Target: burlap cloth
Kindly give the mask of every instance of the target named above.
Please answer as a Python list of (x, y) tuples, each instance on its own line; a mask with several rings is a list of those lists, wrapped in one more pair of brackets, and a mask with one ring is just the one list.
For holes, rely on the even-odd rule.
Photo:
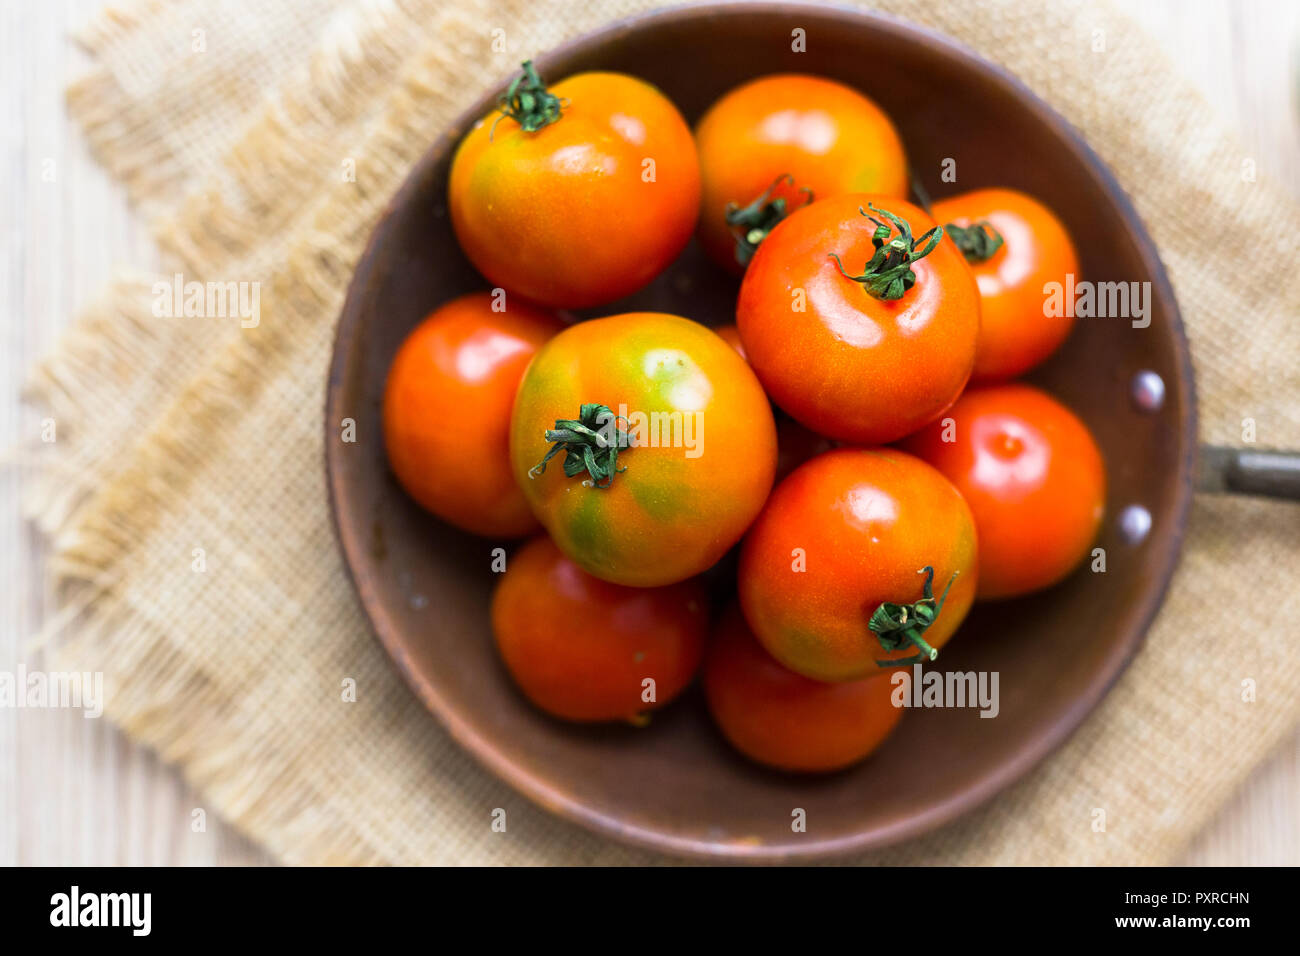
[[(155, 230), (171, 275), (262, 283), (261, 326), (243, 330), (234, 319), (154, 319), (149, 276), (116, 282), (33, 376), (33, 395), (55, 415), (60, 432), (31, 509), (53, 541), (52, 570), (65, 611), (49, 628), (57, 666), (105, 672), (108, 717), (180, 768), (215, 811), (291, 863), (617, 863), (655, 859), (601, 839), (534, 808), (465, 757), (402, 684), (372, 637), (339, 561), (327, 514), (320, 418), (332, 332), (352, 266), (386, 200), (447, 121), (527, 54), (651, 4), (634, 0), (548, 4), (518, 0), (228, 0), (224, 3), (136, 1), (106, 12), (82, 38), (97, 65), (69, 91), (68, 105), (102, 162), (122, 181)], [(1142, 863), (1170, 861), (1245, 776), (1300, 721), (1299, 509), (1292, 505), (1199, 497), (1181, 568), (1147, 646), (1115, 689), (1062, 750), (987, 807), (928, 837), (866, 858), (870, 863)], [(1022, 1), (950, 4), (889, 0), (878, 6), (947, 33), (1014, 71), (1080, 129), (1133, 197), (1170, 270), (1193, 341), (1204, 440), (1240, 444), (1243, 418), (1255, 419), (1260, 446), (1300, 447), (1299, 210), (1277, 187), (1242, 176), (1245, 157), (1137, 27), (1105, 5)], [(491, 832), (492, 808), (508, 808), (508, 834)], [(357, 702), (340, 701), (345, 677), (357, 680)], [(1093, 808), (1106, 810), (1106, 832), (1093, 832)], [(1257, 682), (1257, 700), (1243, 701), (1245, 679)], [(495, 29), (504, 30), (505, 52), (492, 52)]]

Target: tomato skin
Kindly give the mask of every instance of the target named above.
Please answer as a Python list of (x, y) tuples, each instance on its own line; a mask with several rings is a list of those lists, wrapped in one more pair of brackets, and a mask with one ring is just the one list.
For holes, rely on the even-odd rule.
[[(532, 508), (562, 551), (588, 572), (611, 582), (644, 587), (663, 585), (696, 575), (714, 564), (740, 537), (763, 505), (772, 484), (776, 460), (776, 434), (770, 406), (756, 378), (741, 358), (712, 330), (682, 317), (657, 313), (631, 313), (578, 323), (543, 346), (526, 372), (517, 397), (511, 425), (511, 467)], [(560, 419), (576, 419), (583, 403), (598, 403), (628, 417), (679, 414), (680, 425), (665, 429), (657, 445), (645, 444), (622, 451), (617, 463), (624, 468), (605, 489), (583, 485), (588, 476), (565, 477), (562, 454), (553, 458), (544, 473), (528, 476), (550, 447), (543, 434)]]
[(1106, 480), (1103, 458), (1089, 430), (1069, 409), (1044, 392), (1024, 384), (1009, 384), (968, 390), (944, 418), (952, 418), (951, 442), (943, 441), (945, 429), (939, 422), (908, 438), (901, 446), (932, 464), (955, 484), (971, 507), (978, 533), (980, 573), (978, 599), (1004, 598), (1028, 593), (1058, 583), (1085, 559), (1097, 533), (1105, 506)]
[[(607, 303), (643, 287), (672, 261), (690, 238), (699, 211), (699, 165), (689, 128), (672, 103), (649, 83), (618, 73), (581, 73), (553, 85), (550, 92), (568, 100), (558, 121), (526, 133), (514, 119), (489, 113), (465, 137), (454, 156), (448, 185), (452, 224), (466, 256), (489, 281), (540, 303), (568, 309)], [(654, 161), (653, 178), (644, 179), (646, 158)]]
[(917, 239), (935, 224), (923, 211), (901, 200), (875, 195), (852, 194), (818, 201), (783, 220), (758, 247), (740, 288), (736, 319), (747, 358), (770, 396), (784, 410), (820, 435), (865, 445), (894, 441), (935, 419), (957, 399), (973, 367), (980, 317), (978, 287), (960, 252), (946, 236), (926, 257), (912, 264), (916, 284), (896, 301), (879, 300), (840, 272), (830, 254), (838, 253), (846, 270), (857, 276), (873, 254), (873, 224), (858, 211), (871, 204), (892, 212), (910, 224)]
[(935, 599), (957, 572), (940, 613), (923, 638), (937, 650), (949, 639), (967, 613), (975, 595), (978, 572), (975, 525), (969, 508), (955, 487), (935, 469), (909, 454), (890, 448), (836, 448), (800, 466), (776, 488), (742, 544), (737, 588), (745, 616), (762, 646), (784, 666), (815, 680), (833, 681), (857, 679), (881, 670), (878, 661), (914, 656), (914, 647), (885, 652), (867, 622), (881, 602), (911, 603), (921, 599), (925, 578), (920, 569), (933, 567)]
[(398, 482), (420, 505), (442, 519), (472, 533), (490, 537), (512, 537), (527, 534), (538, 525), (508, 466), (509, 422), (515, 394), (526, 367), (539, 347), (564, 327), (555, 315), (513, 300), (505, 312), (494, 312), (490, 293), (474, 293), (457, 298), (436, 309), (409, 334), (396, 353), (386, 381), (382, 415), (387, 458)]
[(713, 720), (731, 744), (752, 760), (784, 771), (823, 772), (839, 769), (861, 760), (880, 746), (901, 721), (903, 709), (892, 704), (892, 685), (888, 676), (880, 673), (860, 680), (826, 683), (806, 678), (780, 665), (759, 644), (735, 604), (724, 613), (705, 658), (703, 683)]
[[(779, 482), (799, 465), (833, 446), (829, 440), (786, 416), (779, 413), (776, 417), (778, 456), (775, 479)], [(746, 357), (737, 327), (729, 324), (715, 328), (715, 332), (729, 344), (742, 358)]]
[[(708, 626), (708, 605), (705, 590), (697, 579), (658, 588), (632, 588), (604, 582), (580, 570), (544, 535), (532, 539), (509, 558), (507, 569), (494, 593), (491, 616), (498, 649), (516, 684), (535, 705), (552, 715), (575, 721), (631, 720), (641, 712), (661, 708), (687, 687), (700, 664)], [(655, 681), (655, 701), (646, 703), (642, 698), (647, 677)]]
[(727, 324), (715, 328), (714, 331), (736, 351), (743, 359), (747, 359), (743, 344), (740, 337), (738, 328), (733, 324)]
[(701, 219), (698, 232), (702, 245), (712, 259), (736, 275), (744, 270), (735, 257), (735, 241), (724, 218), (729, 202), (744, 208), (783, 175), (793, 176), (794, 185), (781, 184), (771, 195), (787, 199), (787, 209), (797, 208), (808, 200), (799, 190), (810, 188), (816, 201), (848, 193), (874, 192), (903, 199), (908, 191), (907, 163), (901, 139), (889, 117), (872, 101), (850, 87), (822, 77), (798, 74), (777, 74), (756, 79), (734, 89), (717, 101), (700, 120), (695, 130), (702, 177)]
[(981, 189), (933, 203), (932, 210), (937, 221), (967, 226), (986, 219), (1002, 236), (1005, 243), (986, 262), (971, 264), (982, 299), (982, 321), (972, 381), (981, 384), (1017, 377), (1048, 358), (1068, 336), (1074, 321), (1072, 314), (1055, 317), (1044, 315), (1044, 284), (1054, 282), (1065, 285), (1067, 273), (1079, 277), (1078, 255), (1064, 226), (1051, 210), (1030, 196), (1010, 189)]

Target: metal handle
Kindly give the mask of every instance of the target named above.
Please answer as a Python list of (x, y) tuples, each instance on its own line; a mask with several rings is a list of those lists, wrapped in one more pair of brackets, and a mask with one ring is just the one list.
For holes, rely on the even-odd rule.
[(1200, 450), (1197, 490), (1212, 493), (1232, 493), (1295, 500), (1300, 500), (1300, 453), (1276, 451), (1249, 451), (1243, 449), (1203, 446)]

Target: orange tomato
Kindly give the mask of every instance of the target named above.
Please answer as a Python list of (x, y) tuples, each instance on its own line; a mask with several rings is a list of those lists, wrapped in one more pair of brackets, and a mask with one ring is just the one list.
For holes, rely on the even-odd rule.
[(865, 445), (893, 441), (934, 420), (957, 399), (973, 368), (980, 318), (979, 291), (959, 250), (946, 238), (936, 242), (935, 224), (923, 211), (901, 200), (873, 195), (852, 194), (818, 201), (782, 221), (759, 247), (741, 284), (736, 320), (748, 360), (770, 396), (782, 408), (819, 435)]
[(1070, 410), (1045, 393), (1027, 385), (1009, 384), (968, 390), (941, 421), (907, 439), (902, 446), (932, 464), (957, 486), (972, 510), (978, 534), (980, 575), (977, 597), (982, 599), (1010, 597), (1048, 587), (1068, 575), (1086, 556), (1095, 539), (1104, 510), (1106, 480), (1102, 457), (1089, 430)]
[(811, 680), (781, 666), (758, 643), (735, 605), (724, 614), (705, 658), (703, 683), (712, 717), (729, 742), (752, 760), (781, 770), (810, 772), (835, 770), (857, 762), (872, 752), (893, 732), (902, 717), (902, 708), (893, 706), (891, 681), (884, 675), (834, 683)]
[(757, 241), (785, 214), (813, 199), (820, 200), (848, 193), (876, 193), (902, 199), (908, 192), (908, 171), (901, 138), (889, 118), (873, 101), (843, 84), (821, 77), (797, 74), (779, 74), (759, 78), (734, 89), (717, 101), (697, 124), (696, 137), (702, 176), (702, 195), (699, 237), (710, 258), (739, 275), (757, 243), (744, 237), (754, 228)]
[[(778, 412), (776, 418), (778, 453), (776, 480), (780, 481), (799, 465), (833, 446), (828, 439), (811, 431), (796, 421)], [(742, 358), (747, 358), (736, 325), (724, 325), (714, 329)]]
[(691, 236), (698, 213), (700, 175), (691, 131), (672, 103), (650, 84), (623, 74), (595, 72), (575, 75), (546, 90), (528, 62), (503, 99), (502, 112), (483, 117), (463, 139), (452, 161), (449, 186), (450, 217), (461, 246), (473, 265), (493, 283), (541, 303), (562, 308), (605, 304), (643, 287), (673, 260)]
[(475, 293), (453, 300), (436, 309), (409, 334), (395, 355), (387, 377), (382, 412), (385, 444), (390, 465), (399, 483), (422, 506), (444, 520), (476, 534), (497, 537), (519, 536), (538, 526), (511, 473), (508, 460), (509, 421), (515, 395), (525, 368), (539, 347), (564, 326), (554, 315), (513, 300), (505, 311), (494, 311), (490, 293)]
[(713, 330), (725, 341), (743, 358), (747, 359), (742, 342), (741, 342), (738, 329), (734, 324), (721, 325)]
[(771, 490), (776, 460), (775, 426), (768, 400), (747, 364), (712, 330), (682, 317), (656, 313), (631, 313), (574, 324), (542, 347), (524, 375), (513, 412), (510, 444), (512, 469), (534, 511), (563, 552), (589, 573), (618, 584), (660, 586), (695, 575), (711, 566), (741, 537)]
[(742, 545), (738, 576), (739, 601), (758, 640), (781, 664), (807, 677), (827, 681), (852, 680), (915, 659), (927, 659), (949, 639), (970, 608), (977, 585), (976, 531), (970, 509), (952, 483), (927, 463), (893, 448), (830, 450), (799, 467), (776, 488)]
[(556, 716), (575, 721), (633, 720), (639, 714), (664, 706), (689, 684), (701, 660), (708, 623), (707, 598), (699, 581), (688, 581), (661, 588), (630, 588), (602, 581), (582, 571), (562, 554), (548, 538), (539, 535), (512, 555), (492, 601), (492, 620), (499, 652), (515, 683), (536, 706)]
[(1071, 330), (1074, 315), (1046, 316), (1044, 284), (1051, 282), (1065, 284), (1067, 274), (1079, 275), (1078, 257), (1066, 229), (1049, 208), (1025, 194), (1007, 189), (981, 189), (936, 202), (931, 206), (935, 219), (944, 224), (956, 224), (961, 230), (951, 235), (961, 243), (978, 284), (982, 303), (982, 320), (972, 381), (984, 383), (1016, 377), (1045, 360), (1061, 345)]

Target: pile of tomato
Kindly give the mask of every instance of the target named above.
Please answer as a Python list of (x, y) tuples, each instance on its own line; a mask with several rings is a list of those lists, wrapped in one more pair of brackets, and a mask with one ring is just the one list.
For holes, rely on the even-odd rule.
[[(510, 555), (490, 610), (501, 658), (522, 693), (540, 709), (567, 721), (644, 721), (701, 676), (710, 711), (725, 738), (756, 762), (791, 771), (826, 771), (857, 762), (881, 744), (901, 720), (889, 674), (933, 660), (977, 600), (1004, 600), (1054, 585), (1081, 564), (1097, 534), (1106, 495), (1102, 456), (1084, 423), (1046, 392), (1010, 381), (1046, 359), (1070, 333), (1071, 318), (1044, 315), (1044, 286), (1079, 270), (1067, 230), (1044, 204), (1011, 189), (983, 189), (922, 206), (911, 203), (905, 147), (889, 117), (863, 93), (815, 75), (765, 76), (726, 93), (692, 129), (662, 92), (627, 74), (585, 72), (548, 87), (529, 64), (458, 146), (449, 175), (449, 212), (461, 249), (494, 290), (467, 295), (436, 308), (403, 343), (389, 371), (383, 413), (386, 447), (395, 477), (418, 503), (447, 522), (492, 539), (534, 536)], [(694, 235), (721, 270), (742, 276), (733, 323), (715, 329), (685, 316), (637, 312), (576, 321), (564, 310), (601, 307), (645, 286), (671, 264)]]

